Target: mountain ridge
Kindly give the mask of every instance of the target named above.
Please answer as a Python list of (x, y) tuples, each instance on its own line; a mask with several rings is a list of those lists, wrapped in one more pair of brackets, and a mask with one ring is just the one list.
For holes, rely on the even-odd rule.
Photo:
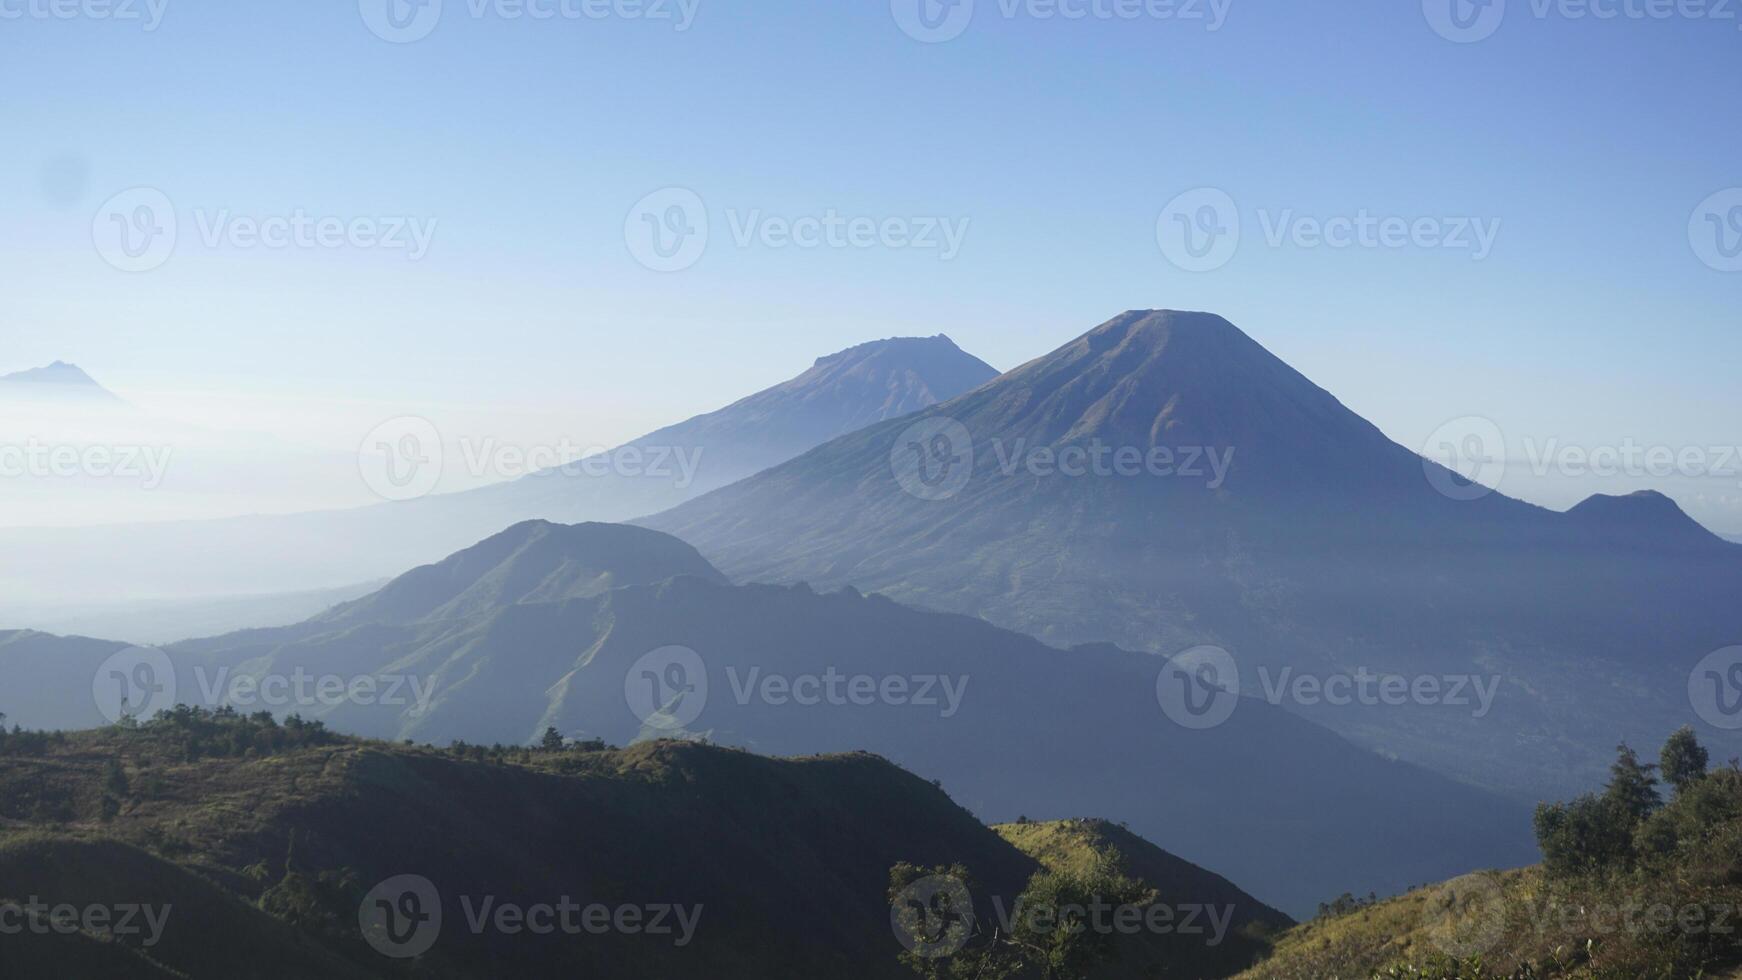
[[(997, 375), (991, 367), (941, 337), (876, 340), (827, 355), (794, 377), (705, 414), (655, 430), (599, 457), (470, 491), (342, 510), (95, 528), (0, 529), (0, 551), (13, 559), (0, 576), (0, 591), (46, 604), (82, 599), (95, 591), (146, 599), (302, 592), (391, 577), (448, 555), (518, 522), (538, 518), (566, 524), (621, 520), (657, 511), (786, 459), (867, 422), (904, 413), (957, 394)], [(632, 459), (636, 447), (662, 448), (663, 476), (646, 455)]]
[[(1249, 684), (1259, 669), (1337, 676), (1363, 668), (1407, 677), (1448, 672), (1498, 680), (1497, 715), (1476, 721), (1402, 707), (1301, 705), (1301, 712), (1366, 744), (1528, 801), (1547, 780), (1565, 794), (1602, 775), (1616, 732), (1598, 719), (1628, 718), (1628, 737), (1646, 738), (1686, 714), (1686, 670), (1742, 632), (1742, 614), (1727, 597), (1742, 589), (1742, 552), (1697, 534), (1663, 536), (1643, 548), (1592, 522), (1490, 492), (1395, 442), (1222, 318), (1202, 313), (1130, 310), (955, 400), (836, 439), (777, 467), (635, 523), (677, 535), (736, 581), (852, 586), (920, 606), (974, 615), (1062, 647), (1104, 642), (1166, 655), (1208, 643), (1233, 651)], [(1602, 709), (1580, 714), (1546, 694), (1573, 664), (1610, 679), (1579, 691)], [(1225, 471), (1181, 464), (1194, 455), (1229, 459)], [(1619, 692), (1644, 690), (1645, 705)]]
[(91, 403), (117, 404), (123, 402), (119, 397), (100, 384), (85, 371), (73, 363), (57, 360), (45, 366), (35, 367), (0, 375), (0, 397), (17, 398), (21, 400), (65, 401), (69, 399)]

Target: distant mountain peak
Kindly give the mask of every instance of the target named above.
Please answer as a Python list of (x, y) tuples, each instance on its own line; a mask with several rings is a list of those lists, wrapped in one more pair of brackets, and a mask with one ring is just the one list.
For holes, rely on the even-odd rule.
[(650, 444), (702, 445), (727, 437), (740, 444), (734, 452), (742, 456), (746, 444), (779, 448), (778, 453), (758, 452), (757, 469), (782, 462), (826, 441), (882, 421), (916, 412), (979, 387), (998, 375), (995, 369), (959, 348), (942, 334), (930, 337), (897, 337), (863, 343), (816, 359), (812, 367), (789, 380), (746, 397), (722, 409), (652, 433), (639, 442)]
[(0, 387), (14, 392), (54, 397), (72, 394), (87, 398), (118, 399), (94, 380), (90, 375), (73, 363), (57, 360), (45, 366), (0, 375)]
[(1654, 490), (1642, 490), (1622, 495), (1594, 494), (1567, 511), (1568, 517), (1604, 534), (1629, 539), (1638, 544), (1666, 544), (1715, 543), (1724, 540), (1690, 517), (1671, 497)]
[(817, 358), (812, 367), (819, 367), (858, 360), (884, 353), (899, 353), (908, 355), (967, 356), (947, 335), (941, 333), (930, 337), (894, 337), (866, 342)]
[(1419, 461), (1384, 437), (1381, 432), (1223, 317), (1206, 311), (1128, 310), (940, 409), (979, 438), (997, 438), (1008, 444), (1022, 438), (1028, 446), (1098, 445), (1144, 451), (1192, 449), (1233, 453), (1235, 481), (1244, 485), (1295, 489), (1325, 483), (1334, 472), (1340, 485), (1420, 483)]
[(409, 571), (370, 596), (335, 608), (319, 619), (328, 622), (405, 622), (454, 618), (525, 602), (585, 598), (620, 586), (653, 584), (684, 575), (725, 583), (725, 578), (692, 547), (668, 535), (628, 525), (590, 523), (570, 525), (536, 520), (521, 522), (439, 562)]

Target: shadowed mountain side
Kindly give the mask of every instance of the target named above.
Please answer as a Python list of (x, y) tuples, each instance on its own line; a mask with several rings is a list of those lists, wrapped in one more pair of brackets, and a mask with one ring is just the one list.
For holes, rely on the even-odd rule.
[[(84, 932), (65, 934), (48, 930), (44, 924), (7, 935), (0, 945), (0, 969), (9, 978), (103, 977), (107, 980), (157, 980), (174, 977), (326, 978), (360, 980), (377, 974), (347, 960), (202, 875), (147, 852), (140, 845), (54, 834), (71, 830), (50, 824), (23, 833), (0, 813), (0, 904), (39, 901), (50, 908), (65, 905), (81, 910), (94, 905), (113, 910), (108, 926), (121, 926), (126, 907), (150, 907), (133, 913), (124, 928), (141, 930), (139, 935), (120, 937)], [(13, 784), (29, 767), (0, 758), (0, 783)]]
[[(0, 744), (0, 900), (17, 890), (75, 904), (129, 902), (171, 906), (160, 941), (142, 953), (89, 942), (70, 952), (58, 937), (8, 937), (0, 958), (20, 980), (57, 979), (84, 962), (107, 977), (406, 977), (404, 964), (365, 944), (358, 920), (375, 885), (402, 874), (424, 878), (443, 916), (428, 950), (415, 960), (415, 975), (439, 978), (599, 976), (627, 978), (905, 977), (890, 917), (889, 872), (896, 863), (965, 866), (972, 876), (975, 914), (992, 923), (1041, 866), (925, 781), (867, 754), (780, 760), (685, 742), (649, 743), (624, 750), (442, 751), (339, 739), (318, 730), (185, 714), (135, 729), (86, 732), (36, 745)], [(1234, 934), (1215, 949), (1184, 935), (1118, 940), (1122, 956), (1103, 976), (1189, 978), (1250, 964), (1262, 941)], [(489, 909), (564, 902), (618, 909), (681, 909), (663, 917), (666, 931), (612, 929), (579, 935), (499, 928)], [(1229, 906), (1232, 921), (1288, 924), (1236, 887), (1142, 865), (1165, 902)], [(1132, 852), (1161, 853), (1132, 839)]]
[[(1417, 706), (1296, 704), (1300, 710), (1364, 743), (1530, 800), (1549, 789), (1571, 793), (1600, 778), (1617, 735), (1642, 739), (1687, 720), (1686, 674), (1701, 657), (1742, 637), (1742, 549), (1673, 521), (1670, 534), (1618, 537), (1612, 521), (1552, 512), (1480, 489), (1400, 446), (1218, 316), (1134, 310), (954, 401), (835, 440), (780, 466), (640, 522), (688, 540), (735, 581), (800, 582), (878, 591), (904, 602), (975, 615), (1059, 645), (1106, 641), (1168, 655), (1207, 642), (1234, 652), (1249, 692), (1286, 669), (1323, 678), (1366, 670), (1404, 676), (1459, 674), (1503, 683), (1492, 712), (1479, 719)], [(1142, 462), (1158, 451), (1165, 465), (1114, 468), (1119, 450)], [(1072, 475), (1058, 465), (1072, 453), (1085, 464)]]

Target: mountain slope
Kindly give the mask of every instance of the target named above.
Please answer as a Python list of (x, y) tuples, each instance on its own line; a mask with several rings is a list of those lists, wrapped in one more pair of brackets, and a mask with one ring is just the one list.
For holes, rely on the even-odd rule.
[[(37, 603), (83, 601), (94, 595), (143, 599), (298, 592), (385, 578), (432, 561), (522, 520), (615, 521), (653, 513), (792, 457), (865, 424), (898, 416), (968, 391), (996, 374), (990, 367), (941, 337), (898, 338), (863, 344), (820, 359), (799, 376), (719, 410), (663, 429), (589, 460), (478, 490), (340, 511), (108, 527), (0, 529), (0, 594)], [(460, 466), (459, 453), (450, 451), (447, 466)]]
[(594, 523), (566, 526), (539, 520), (520, 523), (440, 562), (412, 570), (367, 597), (335, 607), (312, 620), (324, 628), (367, 623), (403, 624), (420, 620), (446, 620), (490, 612), (509, 604), (591, 597), (621, 586), (655, 583), (681, 575), (691, 575), (724, 584), (725, 580), (695, 549), (670, 536), (624, 525)]
[(975, 615), (1061, 645), (1103, 641), (1169, 655), (1207, 642), (1232, 650), (1252, 691), (1288, 671), (1320, 680), (1370, 672), (1404, 678), (1456, 676), (1501, 686), (1484, 715), (1416, 704), (1308, 702), (1282, 694), (1292, 707), (1366, 744), (1524, 798), (1581, 788), (1600, 775), (1617, 734), (1640, 738), (1687, 720), (1686, 674), (1700, 658), (1742, 636), (1742, 549), (1665, 534), (1648, 555), (1592, 522), (1468, 488), (1458, 476), (1396, 444), (1219, 316), (1134, 310), (948, 404), (837, 439), (791, 461), (639, 523), (683, 537), (734, 579), (875, 590), (906, 602)]
[(40, 401), (45, 402), (119, 406), (122, 400), (99, 384), (77, 365), (56, 361), (49, 365), (0, 375), (0, 401)]
[[(1229, 721), (1204, 731), (1179, 727), (1157, 701), (1161, 660), (1104, 646), (1063, 651), (971, 618), (908, 609), (879, 596), (727, 584), (688, 547), (653, 531), (586, 525), (568, 528), (532, 523), (511, 529), (443, 563), (410, 573), (374, 595), (304, 623), (177, 644), (165, 650), (180, 702), (317, 718), (345, 732), (392, 739), (528, 744), (548, 727), (621, 745), (649, 735), (685, 733), (773, 754), (871, 750), (943, 784), (988, 819), (1063, 818), (1089, 811), (1124, 821), (1175, 853), (1230, 875), (1287, 909), (1309, 909), (1328, 894), (1350, 889), (1391, 891), (1477, 863), (1523, 862), (1531, 857), (1521, 811), (1485, 794), (1369, 753), (1258, 698), (1242, 698)], [(28, 635), (0, 645), (0, 676), (26, 676), (41, 695), (7, 710), (28, 726), (74, 728), (100, 724), (92, 682), (119, 645)], [(654, 714), (687, 682), (706, 691), (694, 713), (662, 721)], [(323, 696), (317, 684), (327, 677), (337, 686)], [(271, 688), (301, 678), (305, 688)], [(346, 694), (361, 680), (368, 696)], [(668, 657), (674, 645), (694, 653)]]
[[(940, 334), (929, 338), (896, 338), (863, 344), (819, 359), (803, 374), (720, 409), (650, 433), (596, 459), (534, 474), (506, 484), (458, 495), (473, 505), (566, 523), (583, 520), (618, 521), (657, 512), (785, 461), (817, 445), (875, 423), (912, 413), (977, 387), (997, 373)], [(684, 453), (697, 464), (692, 477), (674, 469), (670, 477), (625, 476), (606, 462), (627, 455), (632, 458), (659, 452)]]
[(1595, 494), (1567, 511), (1568, 518), (1590, 528), (1594, 533), (1634, 548), (1651, 550), (1703, 548), (1727, 554), (1726, 541), (1697, 523), (1672, 499), (1655, 491), (1641, 491), (1621, 496)]
[[(1118, 871), (1156, 890), (1155, 905), (1171, 910), (1204, 909), (1195, 916), (1217, 920), (1206, 929), (1201, 922), (1182, 927), (1211, 931), (1210, 939), (1193, 942), (1184, 936), (1138, 935), (1136, 941), (1149, 943), (1158, 962), (1186, 962), (1195, 976), (1222, 976), (1240, 970), (1271, 949), (1271, 937), (1295, 924), (1288, 916), (1263, 904), (1222, 877), (1169, 854), (1121, 826), (1103, 820), (1077, 819), (1044, 823), (1024, 822), (998, 825), (994, 828), (1002, 837), (1051, 872), (1084, 872), (1108, 860)], [(1174, 911), (1178, 917), (1195, 913)]]

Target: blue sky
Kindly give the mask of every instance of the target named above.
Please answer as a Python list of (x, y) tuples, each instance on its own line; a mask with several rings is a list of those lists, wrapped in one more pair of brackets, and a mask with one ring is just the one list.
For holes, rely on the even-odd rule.
[[(1539, 0), (1510, 0), (1492, 37), (1456, 44), (1435, 32), (1421, 2), (1325, 4), (1232, 0), (1218, 29), (1181, 17), (1048, 18), (1045, 3), (979, 0), (959, 37), (925, 44), (904, 33), (889, 0), (811, 4), (700, 0), (688, 29), (645, 16), (515, 18), (493, 1), (478, 18), (467, 0), (448, 0), (428, 37), (400, 45), (374, 35), (357, 4), (166, 0), (161, 23), (37, 16), (50, 0), (0, 0), (0, 260), (0, 372), (66, 358), (143, 402), (182, 414), (213, 414), (335, 445), (391, 414), (453, 412), (506, 438), (612, 441), (715, 406), (795, 373), (817, 356), (874, 337), (942, 332), (1001, 369), (1046, 352), (1127, 307), (1175, 307), (1219, 311), (1399, 440), (1416, 447), (1443, 421), (1483, 414), (1516, 440), (1697, 446), (1742, 443), (1742, 273), (1714, 270), (1690, 246), (1689, 218), (1712, 193), (1742, 186), (1742, 9), (1704, 16), (1583, 18)], [(360, 247), (266, 249), (204, 244), (201, 220), (309, 216), (434, 222), (427, 255)], [(739, 246), (734, 223), (832, 213), (848, 218), (967, 221), (958, 255), (932, 249)], [(1451, 228), (1466, 218), (1495, 229), (1491, 249), (1271, 246), (1268, 224), (1363, 214)], [(178, 217), (176, 251), (162, 267), (132, 275), (108, 266), (93, 243), (93, 222), (107, 199), (133, 186), (160, 189)], [(626, 216), (648, 193), (686, 187), (705, 202), (711, 233), (699, 262), (668, 274), (644, 268), (624, 239)], [(1213, 271), (1184, 271), (1157, 244), (1157, 216), (1183, 191), (1221, 189), (1241, 216), (1239, 250)], [(1736, 479), (1693, 508), (1722, 530), (1742, 531)], [(1570, 502), (1520, 483), (1502, 489), (1558, 505)]]

